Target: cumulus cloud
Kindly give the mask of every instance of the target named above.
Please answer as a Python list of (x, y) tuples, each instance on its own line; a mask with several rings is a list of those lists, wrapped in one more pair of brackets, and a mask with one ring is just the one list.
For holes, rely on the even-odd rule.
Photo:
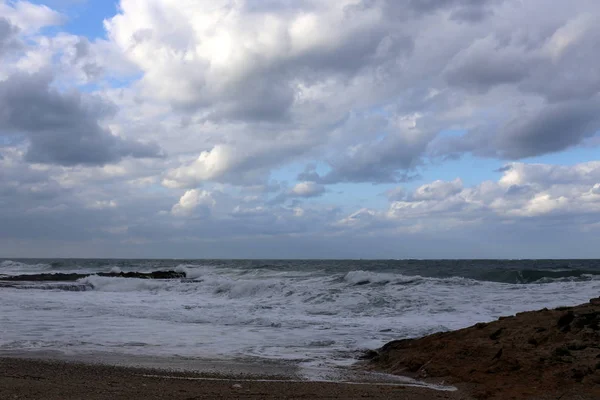
[(227, 144), (218, 144), (209, 150), (202, 151), (197, 158), (178, 167), (168, 170), (162, 182), (168, 188), (188, 188), (195, 187), (204, 182), (210, 181), (230, 183), (241, 185), (252, 185), (263, 182), (269, 175), (271, 167), (279, 162), (287, 161), (294, 156), (301, 152), (305, 144), (289, 138), (282, 138), (280, 142), (274, 143), (264, 141), (242, 142)]
[[(223, 7), (213, 7), (203, 1), (173, 3), (165, 0), (139, 1), (123, 0), (118, 14), (105, 22), (110, 41), (143, 75), (137, 87), (145, 101), (165, 102), (177, 111), (189, 115), (185, 119), (212, 131), (211, 123), (222, 127), (218, 134), (207, 135), (199, 160), (170, 170), (164, 182), (169, 187), (191, 187), (206, 181), (238, 183), (265, 180), (270, 170), (292, 160), (291, 154), (320, 160), (329, 166), (328, 173), (310, 178), (322, 184), (345, 182), (395, 182), (411, 180), (426, 155), (454, 155), (466, 152), (505, 159), (517, 159), (565, 150), (595, 133), (589, 110), (597, 107), (591, 96), (598, 84), (592, 47), (598, 25), (576, 8), (558, 4), (546, 5), (547, 13), (534, 21), (524, 22), (539, 5), (508, 0), (472, 1), (407, 1), (273, 2), (222, 2)], [(469, 134), (450, 143), (433, 143), (440, 131), (451, 128), (467, 130)], [(352, 122), (352, 114), (366, 119), (373, 107), (384, 110), (370, 127)], [(565, 71), (581, 68), (575, 83)], [(511, 104), (499, 100), (507, 94), (497, 91), (507, 87)], [(278, 146), (287, 137), (296, 136), (287, 146)], [(487, 111), (494, 118), (480, 118)]]
[(66, 165), (88, 164), (95, 165), (115, 162), (127, 156), (136, 157), (160, 157), (160, 150), (156, 144), (147, 144), (122, 138), (114, 135), (108, 130), (100, 126), (98, 120), (112, 111), (112, 107), (93, 98), (87, 98), (76, 92), (62, 93), (50, 86), (51, 80), (50, 75), (40, 74), (30, 75), (18, 74), (0, 83), (0, 135), (24, 135), (30, 143), (25, 158), (30, 162)]
[(181, 197), (178, 203), (173, 206), (171, 210), (171, 213), (176, 216), (189, 216), (197, 212), (197, 208), (201, 208), (205, 213), (215, 206), (216, 202), (211, 193), (204, 190), (193, 189), (185, 192)]
[(573, 224), (577, 218), (585, 217), (586, 224), (596, 223), (600, 218), (600, 198), (597, 181), (600, 180), (600, 162), (589, 162), (570, 166), (558, 166), (539, 164), (512, 163), (505, 168), (502, 177), (497, 181), (486, 181), (472, 187), (464, 187), (459, 178), (453, 181), (436, 181), (419, 187), (406, 197), (392, 198), (388, 209), (384, 211), (364, 209), (354, 213), (338, 221), (338, 226), (356, 229), (413, 229), (417, 226), (419, 230), (458, 229), (468, 225), (476, 225), (535, 222), (544, 223), (540, 218), (547, 218), (551, 221), (559, 220), (567, 226)]
[(16, 49), (20, 48), (22, 44), (20, 42), (17, 37), (18, 31), (19, 33), (19, 28), (11, 23), (8, 19), (0, 17), (0, 55), (7, 53)]
[(517, 116), (496, 128), (486, 127), (478, 127), (459, 137), (450, 138), (440, 141), (442, 152), (453, 153), (459, 153), (470, 151), (478, 155), (495, 157), (503, 159), (516, 160), (534, 156), (552, 153), (567, 149), (581, 143), (584, 139), (594, 136), (600, 129), (600, 116), (598, 112), (600, 105), (600, 97), (585, 101), (573, 101), (540, 106), (520, 111)]
[(165, 0), (140, 1), (122, 0), (120, 13), (105, 23), (110, 37), (145, 73), (143, 82), (148, 88), (148, 93), (171, 102), (174, 106), (195, 109), (218, 104), (213, 116), (222, 118), (269, 119), (282, 117), (294, 102), (298, 85), (309, 80), (320, 79), (318, 71), (329, 71), (334, 74), (352, 73), (368, 63), (387, 34), (381, 26), (383, 16), (381, 8), (346, 0), (338, 2), (302, 2), (297, 5), (279, 4), (275, 7), (258, 6), (253, 2), (238, 2), (220, 1), (220, 7), (211, 1), (181, 1), (174, 7), (172, 2)]
[(59, 25), (65, 21), (65, 17), (59, 13), (44, 5), (34, 4), (27, 1), (12, 1), (0, 0), (0, 14), (22, 30), (28, 34), (32, 34), (44, 27), (50, 26)]
[[(593, 1), (551, 2), (544, 0), (349, 0), (329, 1), (243, 0), (120, 0), (114, 16), (105, 19), (106, 37), (93, 39), (70, 34), (58, 26), (66, 19), (48, 7), (23, 1), (0, 1), (0, 213), (4, 221), (19, 227), (12, 237), (40, 239), (49, 231), (35, 230), (36, 224), (55, 227), (69, 241), (95, 237), (111, 242), (111, 231), (129, 241), (126, 248), (157, 243), (212, 239), (245, 241), (249, 249), (257, 238), (313, 238), (321, 244), (336, 239), (387, 237), (390, 244), (422, 233), (424, 240), (446, 230), (457, 236), (474, 226), (488, 233), (504, 227), (544, 227), (552, 222), (576, 229), (597, 230), (599, 182), (596, 162), (564, 166), (523, 163), (523, 159), (598, 145), (600, 90), (597, 44), (600, 39), (599, 6)], [(443, 175), (460, 177), (450, 181), (421, 179), (451, 159), (470, 153), (475, 163), (483, 157), (509, 162), (498, 180), (470, 184), (459, 160)], [(351, 203), (325, 193), (374, 184), (384, 185), (382, 197)], [(83, 227), (75, 233), (59, 227), (75, 219)], [(390, 202), (386, 209), (376, 208), (384, 197)], [(2, 237), (11, 237), (7, 227), (0, 227)], [(404, 188), (386, 189), (404, 181)]]
[(313, 182), (300, 182), (295, 185), (290, 191), (289, 195), (296, 197), (303, 197), (307, 198), (312, 197), (316, 197), (322, 195), (325, 191), (325, 186), (317, 184)]
[(423, 185), (416, 189), (411, 198), (418, 201), (421, 200), (438, 200), (445, 199), (460, 192), (463, 187), (462, 181), (459, 177), (454, 180), (449, 182), (438, 180), (431, 183)]

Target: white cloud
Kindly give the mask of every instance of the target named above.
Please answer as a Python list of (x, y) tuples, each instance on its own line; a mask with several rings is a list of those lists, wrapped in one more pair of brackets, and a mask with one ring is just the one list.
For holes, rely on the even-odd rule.
[(304, 197), (316, 197), (322, 195), (325, 191), (324, 185), (320, 185), (313, 182), (300, 182), (295, 185), (291, 190), (289, 194), (293, 196)]
[(27, 34), (35, 33), (44, 27), (50, 26), (59, 25), (65, 22), (66, 18), (57, 12), (44, 5), (35, 4), (25, 1), (10, 1), (0, 0), (0, 16), (7, 18), (14, 24)]
[[(14, 228), (2, 235), (27, 237), (48, 235), (32, 217), (48, 218), (44, 224), (73, 241), (118, 231), (142, 247), (165, 241), (241, 237), (251, 242), (255, 237), (352, 237), (356, 234), (387, 236), (393, 245), (401, 235), (435, 235), (446, 230), (459, 235), (473, 225), (489, 233), (502, 226), (543, 228), (552, 222), (574, 229), (598, 229), (600, 162), (565, 166), (516, 162), (507, 165), (501, 178), (465, 187), (463, 180), (424, 182), (419, 175), (431, 176), (430, 166), (444, 166), (448, 156), (461, 157), (466, 153), (508, 161), (562, 151), (578, 145), (598, 146), (600, 79), (597, 46), (600, 30), (594, 22), (600, 8), (592, 1), (561, 2), (504, 0), (479, 1), (345, 0), (318, 1), (208, 0), (121, 0), (117, 15), (106, 20), (106, 39), (88, 39), (46, 27), (63, 23), (64, 17), (46, 7), (20, 1), (0, 1), (0, 84), (9, 82), (25, 104), (33, 104), (25, 90), (32, 79), (15, 80), (15, 72), (44, 72), (48, 94), (35, 108), (16, 106), (9, 125), (0, 118), (0, 217)], [(387, 191), (388, 207), (376, 208), (383, 198), (335, 201), (341, 196), (319, 196), (334, 188), (344, 190), (349, 185), (400, 183), (406, 187)], [(63, 126), (54, 133), (70, 136), (59, 144), (48, 136), (48, 125), (67, 122), (78, 113), (64, 113), (65, 98), (80, 105), (85, 114), (95, 114), (91, 124)], [(157, 143), (164, 150), (151, 153), (157, 158), (133, 158), (125, 143)], [(100, 132), (112, 151), (99, 158), (93, 132)], [(36, 116), (46, 117), (29, 139), (14, 130), (30, 130)], [(60, 165), (40, 164), (51, 149)], [(60, 229), (62, 221), (78, 221), (79, 230)], [(284, 175), (303, 170), (297, 177)]]
[(463, 187), (461, 178), (457, 178), (450, 182), (439, 180), (432, 182), (433, 183), (423, 185), (416, 189), (412, 196), (413, 200), (440, 200), (445, 199), (460, 192)]
[(88, 205), (88, 208), (101, 210), (102, 209), (112, 208), (116, 208), (118, 205), (116, 201), (114, 200), (98, 200)]
[[(219, 101), (223, 107), (240, 113), (255, 112), (259, 115), (261, 111), (244, 102), (244, 97), (263, 102), (270, 100), (263, 95), (278, 96), (285, 103), (294, 102), (293, 88), (303, 68), (329, 62), (336, 63), (335, 56), (345, 56), (350, 52), (354, 58), (361, 58), (365, 55), (350, 49), (362, 43), (366, 34), (372, 33), (382, 21), (381, 8), (374, 7), (352, 12), (352, 7), (360, 3), (355, 0), (344, 0), (324, 2), (304, 1), (299, 7), (285, 6), (275, 12), (267, 7), (252, 8), (249, 2), (181, 0), (176, 3), (166, 0), (121, 0), (121, 13), (105, 22), (110, 37), (145, 74), (143, 82), (148, 89), (146, 93), (184, 107), (204, 107)], [(287, 78), (278, 75), (282, 68), (294, 68), (298, 73)], [(237, 97), (239, 88), (247, 89), (243, 96)], [(375, 50), (378, 42), (367, 43)], [(354, 63), (358, 60), (345, 60)]]
[(171, 213), (176, 216), (189, 216), (195, 213), (198, 207), (202, 207), (206, 210), (215, 206), (216, 202), (211, 193), (204, 190), (193, 189), (185, 192), (181, 197), (178, 203), (173, 206), (171, 210)]
[(494, 224), (508, 222), (525, 222), (529, 219), (539, 217), (559, 218), (567, 225), (572, 224), (575, 217), (589, 216), (593, 222), (600, 218), (600, 196), (599, 189), (600, 173), (599, 162), (588, 162), (572, 166), (514, 163), (507, 166), (502, 177), (497, 182), (487, 181), (470, 188), (464, 188), (460, 179), (448, 182), (436, 181), (418, 188), (404, 200), (393, 200), (386, 211), (363, 209), (339, 221), (339, 224), (365, 230), (382, 228), (389, 229), (399, 229), (417, 223), (423, 230), (434, 231), (438, 229), (452, 229), (471, 224)]

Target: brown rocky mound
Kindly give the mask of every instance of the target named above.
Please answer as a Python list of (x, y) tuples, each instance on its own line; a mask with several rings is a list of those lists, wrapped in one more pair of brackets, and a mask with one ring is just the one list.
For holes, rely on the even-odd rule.
[(419, 378), (438, 378), (454, 384), (466, 384), (473, 388), (473, 397), (487, 399), (561, 398), (566, 399), (600, 399), (600, 297), (580, 306), (520, 313), (489, 323), (480, 323), (468, 328), (444, 333), (439, 333), (421, 338), (393, 341), (374, 352), (370, 352), (369, 369)]

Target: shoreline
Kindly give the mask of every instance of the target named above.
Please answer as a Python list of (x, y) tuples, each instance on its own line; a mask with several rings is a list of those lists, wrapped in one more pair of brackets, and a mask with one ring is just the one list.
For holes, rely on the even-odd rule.
[(229, 399), (342, 399), (389, 398), (423, 400), (430, 399), (471, 400), (462, 390), (452, 391), (442, 391), (424, 387), (413, 387), (409, 383), (375, 382), (346, 382), (302, 380), (288, 376), (264, 375), (261, 370), (253, 374), (234, 374), (116, 366), (68, 361), (0, 356), (0, 398), (37, 399), (129, 399)]
[(419, 338), (393, 341), (376, 350), (369, 351), (363, 360), (348, 368), (328, 368), (306, 367), (289, 362), (270, 360), (239, 360), (144, 356), (113, 353), (86, 353), (68, 354), (57, 351), (0, 351), (0, 399), (157, 399), (161, 398), (178, 399), (356, 399), (373, 398), (470, 400), (475, 399), (553, 399), (588, 400), (600, 398), (600, 297), (576, 306), (525, 312), (453, 331), (439, 333)]

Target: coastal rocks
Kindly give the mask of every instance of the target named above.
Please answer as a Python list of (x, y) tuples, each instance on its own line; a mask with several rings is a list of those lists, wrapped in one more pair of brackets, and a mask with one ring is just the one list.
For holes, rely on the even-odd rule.
[(369, 352), (367, 359), (369, 369), (418, 378), (438, 378), (454, 384), (465, 383), (475, 388), (475, 394), (479, 393), (481, 398), (535, 398), (543, 395), (577, 393), (585, 398), (600, 398), (600, 299), (593, 299), (588, 303), (573, 307), (520, 313), (512, 317), (451, 332), (439, 333), (421, 338), (393, 341), (374, 352)]
[(90, 274), (70, 273), (51, 273), (9, 276), (3, 276), (0, 280), (7, 282), (34, 282), (45, 281), (68, 282), (75, 281), (93, 275), (105, 277), (135, 278), (142, 279), (181, 279), (186, 277), (185, 273), (171, 270), (164, 270), (166, 271), (140, 272), (103, 272)]

